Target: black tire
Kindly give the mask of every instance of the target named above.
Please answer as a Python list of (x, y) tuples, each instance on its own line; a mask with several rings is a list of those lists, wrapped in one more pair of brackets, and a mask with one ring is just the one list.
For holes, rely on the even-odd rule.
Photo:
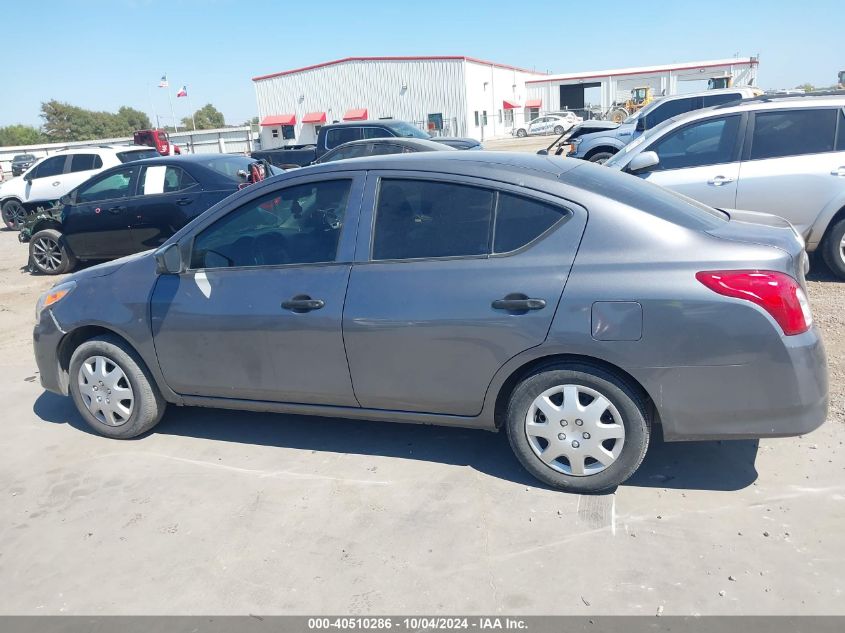
[[(621, 377), (612, 372), (588, 364), (578, 363), (567, 363), (544, 368), (520, 382), (511, 395), (508, 407), (506, 423), (509, 440), (515, 455), (527, 471), (542, 482), (558, 490), (581, 493), (596, 493), (610, 490), (627, 480), (637, 469), (645, 456), (650, 436), (650, 425), (644, 396)], [(546, 390), (562, 385), (575, 385), (593, 390), (608, 400), (619, 414), (625, 435), (621, 450), (615, 461), (599, 472), (593, 474), (577, 475), (563, 473), (542, 461), (532, 448), (526, 432), (526, 417), (535, 399)], [(575, 438), (575, 426), (567, 426), (566, 430)]]
[(23, 225), (24, 220), (27, 214), (24, 206), (17, 200), (8, 200), (3, 203), (1, 210), (2, 212), (2, 219), (7, 228), (14, 230), (20, 230)]
[(833, 274), (841, 279), (845, 279), (845, 244), (842, 243), (845, 238), (845, 218), (842, 218), (834, 224), (830, 226), (825, 237), (821, 247), (823, 259)]
[(71, 271), (77, 265), (77, 259), (68, 248), (63, 236), (57, 229), (44, 229), (31, 236), (29, 243), (29, 253), (30, 265), (41, 274), (53, 275), (63, 274)]
[(559, 136), (563, 134), (565, 130), (562, 126), (555, 126), (554, 130), (554, 134)]
[(591, 156), (588, 160), (598, 164), (602, 164), (611, 158), (615, 154), (611, 152), (597, 152)]
[(528, 137), (527, 136), (527, 131), (523, 128), (519, 128), (516, 133), (517, 137), (522, 138)]
[[(145, 433), (154, 427), (160, 420), (166, 408), (166, 403), (144, 363), (136, 353), (123, 341), (115, 336), (104, 335), (84, 342), (75, 350), (71, 358), (69, 369), (69, 382), (70, 392), (78, 411), (92, 430), (101, 435), (116, 439), (130, 439)], [(79, 385), (79, 374), (84, 362), (95, 356), (103, 357), (122, 371), (131, 386), (133, 398), (133, 408), (128, 418), (118, 426), (113, 426), (98, 418), (88, 409)]]

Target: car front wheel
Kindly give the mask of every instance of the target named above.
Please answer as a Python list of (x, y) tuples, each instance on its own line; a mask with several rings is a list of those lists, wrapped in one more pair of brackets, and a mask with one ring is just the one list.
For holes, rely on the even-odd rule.
[(51, 275), (63, 274), (69, 272), (76, 266), (77, 260), (67, 247), (63, 237), (60, 232), (54, 229), (44, 229), (36, 233), (30, 238), (29, 247), (30, 261), (32, 266), (41, 273)]
[(514, 453), (525, 468), (543, 483), (560, 490), (584, 493), (593, 493), (607, 491), (627, 480), (637, 469), (644, 458), (649, 442), (650, 430), (644, 398), (622, 378), (609, 371), (589, 365), (572, 363), (554, 366), (529, 376), (516, 387), (510, 398), (507, 415), (507, 432)]
[(564, 128), (561, 126), (556, 126), (554, 129), (554, 134), (558, 135), (562, 135), (564, 132)]
[(75, 350), (71, 358), (69, 369), (70, 392), (78, 410), (88, 425), (98, 434), (117, 439), (129, 439), (147, 432), (159, 422), (166, 408), (166, 403), (140, 357), (125, 343), (117, 337), (104, 336), (86, 341)]
[(9, 200), (2, 204), (2, 219), (7, 228), (14, 230), (20, 230), (26, 219), (27, 214), (24, 206), (18, 200)]
[(830, 227), (822, 245), (822, 254), (825, 262), (833, 273), (841, 279), (845, 279), (845, 217)]
[(517, 137), (521, 138), (525, 138), (527, 136), (527, 132), (525, 129), (521, 128), (517, 130)]

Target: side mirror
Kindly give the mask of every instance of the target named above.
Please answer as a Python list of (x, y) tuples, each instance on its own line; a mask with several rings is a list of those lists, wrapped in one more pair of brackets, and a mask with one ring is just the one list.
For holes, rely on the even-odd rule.
[(154, 256), (156, 263), (156, 270), (157, 274), (180, 274), (183, 270), (182, 255), (178, 243), (171, 243), (156, 250)]
[(627, 167), (627, 171), (633, 174), (644, 173), (650, 171), (658, 165), (660, 161), (658, 155), (653, 151), (645, 151), (633, 157)]
[(537, 151), (538, 156), (539, 155), (548, 155), (549, 152), (548, 149), (541, 149)]
[(636, 126), (636, 131), (642, 132), (646, 130), (646, 117), (640, 117), (637, 119)]
[(23, 179), (27, 182), (31, 182), (33, 179), (32, 171), (30, 170), (23, 175)]
[(70, 205), (74, 203), (75, 195), (75, 191), (73, 191), (64, 195), (58, 200), (61, 205)]

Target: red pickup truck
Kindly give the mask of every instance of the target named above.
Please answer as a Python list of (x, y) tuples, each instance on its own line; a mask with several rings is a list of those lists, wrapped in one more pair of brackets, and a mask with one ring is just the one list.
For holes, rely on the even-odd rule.
[(148, 129), (135, 131), (133, 137), (135, 145), (140, 145), (154, 147), (162, 156), (177, 155), (181, 154), (180, 148), (171, 142), (166, 131), (159, 129)]

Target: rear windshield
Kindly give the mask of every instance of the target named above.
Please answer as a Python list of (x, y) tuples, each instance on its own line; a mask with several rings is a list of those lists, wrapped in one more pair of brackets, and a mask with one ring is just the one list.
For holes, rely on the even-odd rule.
[(135, 150), (117, 153), (117, 158), (122, 163), (126, 163), (151, 158), (155, 158), (159, 156), (158, 150), (153, 149), (149, 149), (147, 150)]
[(693, 230), (707, 231), (717, 229), (730, 219), (728, 214), (670, 190), (648, 182), (635, 176), (602, 166), (597, 169), (586, 165), (570, 171), (573, 183), (587, 190), (599, 193), (613, 200), (641, 210), (654, 216)]

